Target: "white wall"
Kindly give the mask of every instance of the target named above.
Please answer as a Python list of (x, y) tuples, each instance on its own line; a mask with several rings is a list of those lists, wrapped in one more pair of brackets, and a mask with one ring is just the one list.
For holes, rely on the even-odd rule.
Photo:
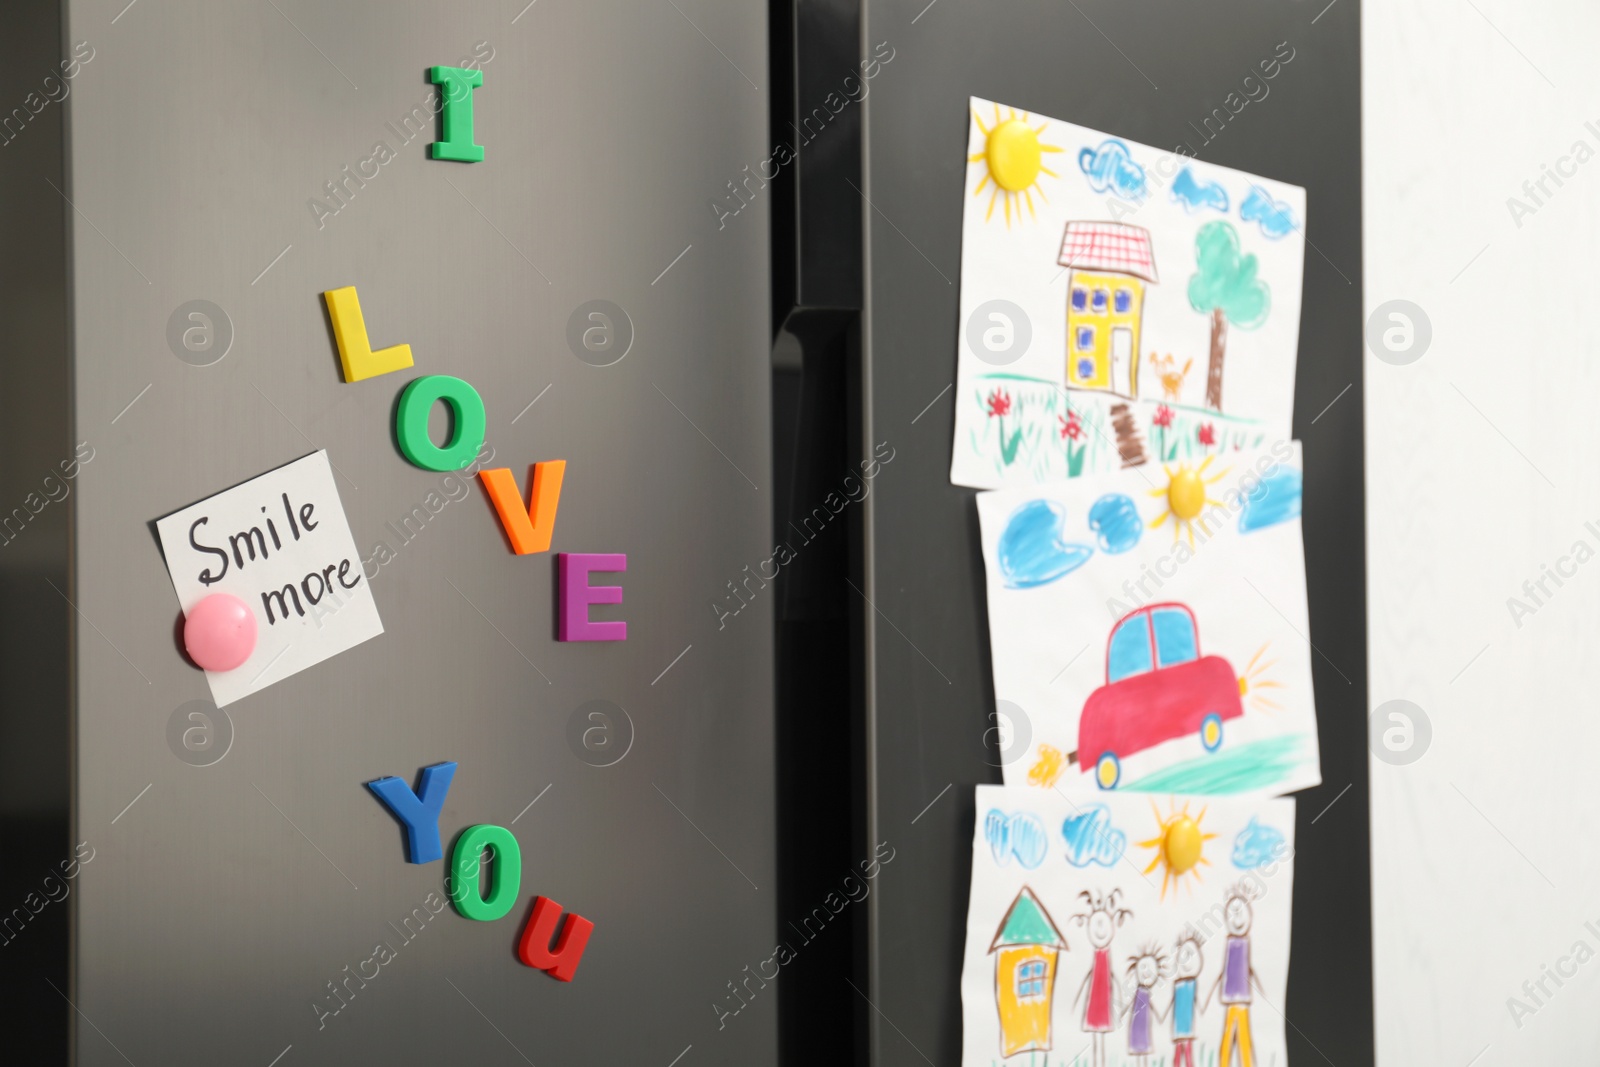
[[(1600, 558), (1588, 559), (1536, 604), (1522, 589), (1581, 542), (1600, 553), (1600, 56), (1600, 7), (1591, 0), (1369, 0), (1364, 5), (1365, 284), (1368, 313), (1390, 299), (1412, 300), (1432, 320), (1432, 346), (1410, 366), (1366, 359), (1368, 577), (1372, 706), (1400, 697), (1417, 703), (1431, 722), (1432, 741), (1411, 765), (1372, 762), (1372, 836), (1377, 1042), (1381, 1065), (1600, 1063), (1600, 957), (1560, 964), (1576, 976), (1529, 998), (1521, 988), (1582, 944), (1600, 954)], [(1521, 189), (1580, 142), (1597, 154), (1535, 204)], [(1514, 195), (1536, 210), (1515, 224), (1506, 202)], [(1507, 606), (1514, 595), (1536, 610), (1516, 622)], [(1507, 1000), (1514, 995), (1535, 1012), (1514, 1022)]]

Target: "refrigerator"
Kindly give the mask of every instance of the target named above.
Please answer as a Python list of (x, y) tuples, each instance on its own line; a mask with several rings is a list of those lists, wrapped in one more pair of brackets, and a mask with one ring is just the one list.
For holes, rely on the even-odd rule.
[[(1289, 1031), (1295, 1062), (1372, 1062), (1361, 559), (1359, 5), (1332, 5), (834, 0), (736, 2), (40, 0), (3, 15), (11, 61), (0, 75), (0, 217), (11, 250), (0, 308), (12, 344), (0, 367), (0, 676), (8, 693), (0, 723), (0, 975), (30, 1062), (306, 1065), (363, 1061), (952, 1064), (960, 1057), (959, 981), (976, 784), (999, 781), (973, 491), (949, 483), (967, 97), (982, 96), (1155, 145), (1191, 140), (1206, 159), (1307, 186), (1310, 218), (1295, 427), (1304, 442), (1312, 640), (1345, 668), (1316, 674), (1325, 785), (1301, 798)], [(324, 450), (383, 633), (219, 708), (192, 660), (156, 520)], [(481, 469), (506, 468), (526, 498), (535, 463), (566, 462), (549, 551), (517, 554), (480, 478), (412, 464), (396, 428), (408, 382), (436, 374), (467, 382), (485, 407)], [(448, 904), (453, 847), (475, 826), (501, 827), (521, 853), (517, 892), (504, 917), (479, 922)], [(562, 641), (562, 553), (626, 556), (626, 569), (592, 577), (622, 593), (593, 616), (627, 622), (625, 641)], [(424, 767), (456, 764), (437, 818), (443, 859), (410, 864), (407, 833), (368, 785), (389, 776), (422, 791)], [(538, 897), (594, 924), (576, 972), (563, 982), (518, 958)], [(372, 349), (409, 345), (412, 366), (348, 382), (325, 292), (354, 287)], [(1299, 56), (1271, 92), (1204, 144), (1196, 130), (1257, 60), (1285, 40)], [(447, 131), (434, 67), (478, 72), (466, 134), (482, 161), (434, 157)], [(461, 428), (436, 404), (426, 430), (437, 445)], [(1311, 402), (1350, 384), (1352, 394), (1320, 416)], [(507, 873), (499, 852), (480, 884)]]

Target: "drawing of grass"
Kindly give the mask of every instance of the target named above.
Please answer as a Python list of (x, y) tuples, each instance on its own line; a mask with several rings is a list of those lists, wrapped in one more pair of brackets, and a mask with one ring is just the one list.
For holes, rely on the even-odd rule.
[(1302, 761), (1306, 738), (1301, 735), (1288, 735), (1230, 747), (1224, 745), (1221, 751), (1171, 766), (1123, 787), (1131, 791), (1230, 794), (1270, 787), (1284, 780)]
[[(1122, 463), (1109, 413), (1112, 402), (1122, 402), (1109, 394), (1066, 390), (1057, 382), (1025, 375), (999, 372), (980, 376), (966, 402), (973, 404), (978, 418), (963, 419), (968, 428), (965, 441), (958, 444), (991, 468), (997, 480), (1009, 483), (1041, 483), (1121, 469)], [(1166, 464), (1215, 453), (1259, 447), (1267, 436), (1257, 421), (1232, 417), (1211, 409), (1147, 400), (1126, 402), (1139, 413), (1139, 421), (1150, 436), (1151, 459)]]

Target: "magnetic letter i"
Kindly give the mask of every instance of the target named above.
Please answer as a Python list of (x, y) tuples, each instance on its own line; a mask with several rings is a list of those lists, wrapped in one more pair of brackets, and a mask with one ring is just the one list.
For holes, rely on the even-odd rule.
[(436, 65), (431, 71), (432, 82), (441, 86), (443, 117), (443, 140), (430, 144), (431, 158), (464, 162), (478, 162), (484, 159), (484, 148), (474, 143), (474, 122), (473, 89), (483, 84), (483, 71)]

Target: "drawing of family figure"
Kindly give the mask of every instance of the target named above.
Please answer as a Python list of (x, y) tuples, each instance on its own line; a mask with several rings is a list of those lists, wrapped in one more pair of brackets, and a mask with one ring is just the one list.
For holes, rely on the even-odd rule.
[[(1200, 939), (1192, 927), (1179, 934), (1171, 961), (1156, 942), (1145, 944), (1129, 960), (1125, 978), (1131, 997), (1113, 977), (1111, 947), (1116, 929), (1133, 916), (1130, 910), (1120, 907), (1120, 890), (1102, 894), (1085, 891), (1078, 896), (1088, 906), (1072, 920), (1085, 928), (1093, 953), (1093, 962), (1074, 999), (1074, 1007), (1083, 1002), (1081, 1029), (1091, 1037), (1091, 1066), (1106, 1067), (1105, 1037), (1127, 1020), (1129, 1054), (1138, 1063), (1154, 1053), (1156, 1023), (1170, 1020), (1173, 1049), (1172, 1067), (1195, 1067), (1194, 1048), (1197, 1018), (1218, 992), (1225, 1011), (1218, 1067), (1254, 1067), (1254, 1056), (1249, 1015), (1253, 987), (1261, 988), (1250, 961), (1250, 933), (1253, 916), (1248, 886), (1230, 888), (1223, 910), (1226, 940), (1222, 970), (1202, 1000), (1198, 999), (1199, 979), (1205, 963)], [(1156, 986), (1169, 976), (1173, 984), (1164, 1012), (1156, 997)]]

